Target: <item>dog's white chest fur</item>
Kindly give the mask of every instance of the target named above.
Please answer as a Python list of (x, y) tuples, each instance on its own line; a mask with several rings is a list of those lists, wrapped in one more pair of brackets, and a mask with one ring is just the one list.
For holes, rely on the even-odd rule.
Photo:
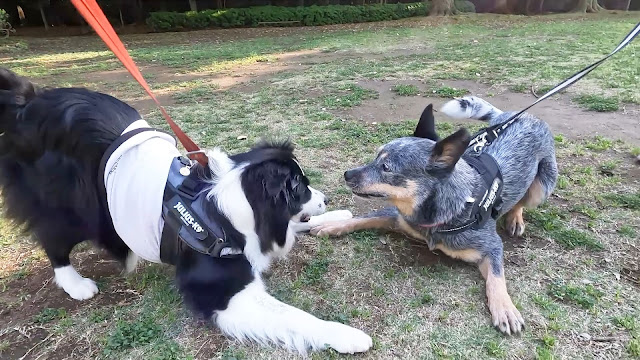
[[(148, 261), (160, 263), (160, 242), (164, 222), (162, 218), (162, 199), (172, 159), (180, 154), (175, 145), (175, 140), (170, 136), (161, 132), (151, 131), (145, 131), (132, 137), (121, 145), (110, 157), (106, 165), (104, 178), (110, 214), (116, 231), (121, 238), (134, 253)], [(124, 133), (140, 128), (150, 126), (143, 120), (138, 120), (125, 129)]]

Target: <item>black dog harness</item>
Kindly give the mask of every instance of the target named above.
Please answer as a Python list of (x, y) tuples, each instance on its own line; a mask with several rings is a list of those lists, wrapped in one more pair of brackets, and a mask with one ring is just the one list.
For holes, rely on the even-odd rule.
[(477, 229), (483, 226), (490, 218), (497, 219), (499, 215), (502, 203), (501, 197), (503, 186), (503, 179), (498, 165), (493, 157), (485, 153), (481, 153), (477, 155), (464, 154), (462, 158), (479, 173), (483, 181), (483, 195), (478, 199), (473, 202), (470, 218), (467, 222), (453, 227), (440, 229), (436, 230), (435, 233), (449, 235), (459, 233), (468, 229)]
[[(181, 251), (186, 246), (196, 251), (213, 257), (224, 258), (237, 256), (242, 254), (242, 248), (225, 233), (225, 228), (229, 229), (233, 228), (228, 219), (220, 214), (211, 214), (212, 209), (207, 208), (207, 216), (204, 216), (207, 202), (205, 188), (208, 184), (200, 177), (206, 173), (201, 165), (193, 162), (184, 156), (178, 156), (172, 161), (165, 187), (162, 208), (162, 214), (164, 222), (160, 243), (160, 258), (162, 262), (175, 265)], [(104, 177), (105, 169), (109, 158), (119, 146), (134, 136), (145, 131), (161, 131), (153, 128), (139, 128), (123, 134), (110, 145), (102, 156), (98, 173), (98, 181), (101, 200), (105, 210), (110, 216)], [(112, 219), (111, 226), (114, 227)]]
[(218, 258), (234, 257), (242, 254), (242, 249), (231, 241), (225, 232), (224, 228), (233, 228), (226, 217), (220, 216), (213, 220), (211, 214), (204, 216), (206, 200), (205, 188), (207, 184), (200, 178), (204, 170), (200, 164), (194, 163), (184, 155), (174, 158), (171, 165), (164, 193), (162, 213), (165, 223), (162, 233), (160, 248), (160, 257), (163, 263), (175, 264), (183, 246), (186, 245), (197, 252)]

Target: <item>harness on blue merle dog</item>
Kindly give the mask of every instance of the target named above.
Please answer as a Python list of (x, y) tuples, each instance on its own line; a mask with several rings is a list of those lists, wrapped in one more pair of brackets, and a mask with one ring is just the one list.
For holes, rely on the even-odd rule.
[[(175, 265), (179, 254), (185, 246), (203, 254), (218, 258), (234, 257), (242, 254), (241, 240), (227, 234), (224, 229), (234, 229), (226, 217), (218, 213), (215, 206), (206, 207), (206, 216), (204, 216), (207, 202), (205, 188), (208, 184), (202, 180), (201, 176), (206, 175), (202, 165), (193, 162), (183, 155), (174, 158), (171, 164), (165, 187), (162, 205), (162, 215), (164, 222), (160, 243), (160, 258), (162, 262)], [(107, 193), (104, 180), (105, 167), (109, 158), (119, 146), (134, 136), (145, 131), (161, 131), (156, 129), (146, 127), (133, 130), (122, 135), (113, 142), (104, 153), (99, 166), (98, 179), (99, 189), (102, 203), (107, 214), (111, 217), (107, 200)]]
[(501, 197), (503, 186), (503, 181), (501, 172), (496, 161), (491, 155), (485, 153), (481, 153), (477, 155), (471, 154), (465, 154), (462, 158), (479, 173), (483, 181), (483, 195), (477, 199), (472, 204), (470, 219), (462, 224), (451, 227), (438, 229), (434, 233), (449, 235), (460, 233), (468, 229), (477, 229), (483, 226), (490, 218), (497, 219), (499, 215), (502, 203)]

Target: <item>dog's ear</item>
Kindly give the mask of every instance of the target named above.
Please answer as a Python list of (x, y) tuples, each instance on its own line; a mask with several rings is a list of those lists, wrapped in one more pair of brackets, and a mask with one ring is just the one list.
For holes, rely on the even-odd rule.
[(430, 139), (431, 140), (436, 141), (440, 140), (435, 130), (435, 121), (433, 113), (433, 107), (430, 103), (424, 110), (421, 116), (416, 128), (414, 132), (414, 137)]
[(454, 168), (456, 164), (467, 148), (471, 138), (469, 132), (464, 127), (444, 139), (437, 142), (434, 147), (431, 156), (431, 162), (438, 168), (450, 171)]
[(6, 90), (4, 96), (5, 98), (7, 93), (12, 93), (13, 97), (12, 101), (14, 105), (22, 106), (36, 96), (37, 88), (27, 79), (5, 68), (0, 68), (0, 90)]

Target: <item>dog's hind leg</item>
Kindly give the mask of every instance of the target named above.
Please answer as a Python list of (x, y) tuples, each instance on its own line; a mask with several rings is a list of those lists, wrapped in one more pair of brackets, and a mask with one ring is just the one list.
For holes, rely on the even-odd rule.
[(122, 264), (125, 273), (129, 273), (136, 269), (139, 258), (136, 254), (132, 252), (128, 246), (124, 242), (115, 231), (115, 230), (111, 228), (103, 231), (98, 237), (97, 244), (106, 250), (118, 261)]
[(532, 183), (529, 187), (524, 197), (506, 214), (505, 219), (506, 229), (511, 236), (520, 236), (524, 233), (525, 227), (523, 216), (523, 210), (525, 207), (530, 208), (534, 208), (540, 205), (550, 195), (554, 188), (557, 180), (558, 173), (555, 155), (541, 160), (538, 167), (538, 172)]
[(240, 340), (251, 340), (264, 344), (271, 343), (280, 344), (289, 349), (297, 351), (302, 354), (306, 354), (307, 350), (319, 350), (324, 349), (328, 346), (341, 353), (350, 353), (365, 352), (373, 346), (372, 339), (362, 331), (340, 323), (321, 320), (299, 309), (281, 302), (271, 296), (267, 293), (261, 280), (256, 279), (231, 298), (225, 310), (217, 311), (216, 322), (222, 331)]
[(94, 281), (88, 278), (82, 277), (71, 264), (69, 256), (74, 246), (84, 240), (80, 239), (72, 240), (74, 238), (73, 234), (66, 234), (62, 232), (52, 230), (47, 234), (35, 232), (46, 253), (52, 265), (55, 274), (54, 279), (57, 285), (63, 289), (69, 296), (76, 300), (85, 300), (91, 298), (98, 293), (98, 289)]
[(497, 248), (492, 251), (481, 260), (479, 264), (479, 268), (486, 282), (486, 292), (488, 305), (492, 318), (492, 323), (502, 332), (509, 335), (519, 333), (525, 329), (525, 322), (519, 311), (513, 303), (507, 290), (506, 281), (504, 275), (502, 245), (502, 241), (496, 233), (495, 238), (492, 242), (499, 245), (499, 249)]
[(398, 212), (396, 208), (389, 207), (368, 214), (361, 217), (357, 217), (345, 220), (337, 221), (328, 221), (311, 228), (310, 233), (317, 236), (339, 236), (360, 230), (373, 229), (394, 229), (397, 225)]

